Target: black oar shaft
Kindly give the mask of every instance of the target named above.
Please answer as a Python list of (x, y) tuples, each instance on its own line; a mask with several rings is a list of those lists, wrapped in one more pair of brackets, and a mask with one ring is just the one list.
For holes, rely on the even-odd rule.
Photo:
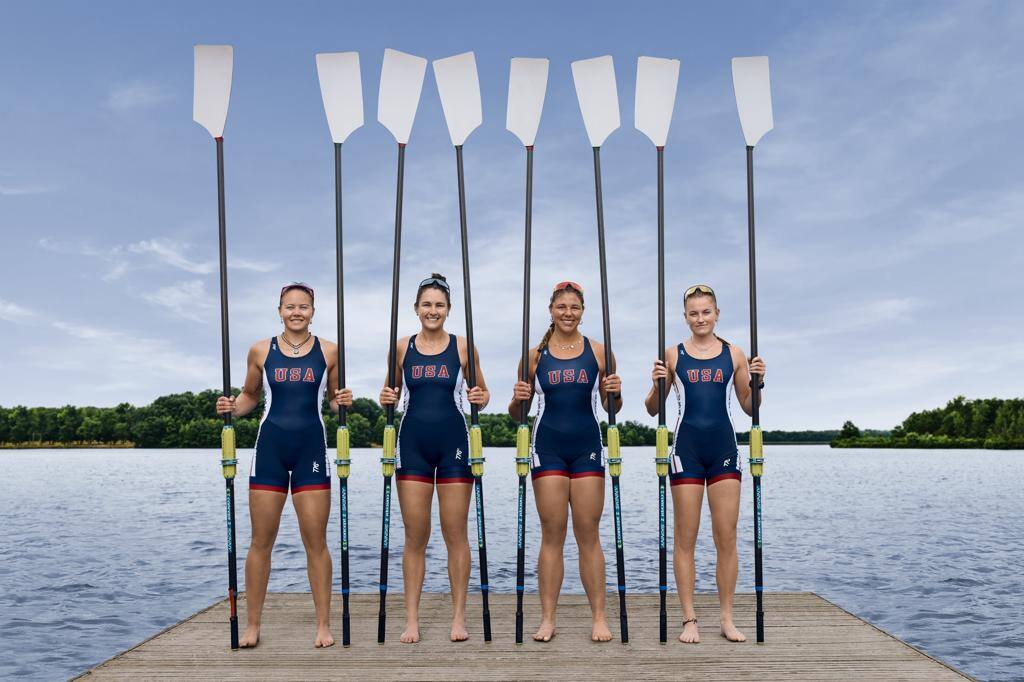
[[(521, 379), (525, 384), (530, 381), (529, 338), (532, 237), (533, 150), (533, 146), (526, 146), (526, 185), (523, 306), (523, 324), (521, 362)], [(524, 621), (523, 603), (525, 587), (525, 553), (526, 477), (521, 471), (526, 469), (517, 465), (518, 479), (516, 591), (517, 591), (515, 632), (515, 642), (522, 645)], [(528, 428), (529, 400), (522, 400), (520, 406), (520, 429)], [(517, 451), (517, 457), (523, 457), (526, 453)]]
[[(343, 251), (342, 188), (342, 143), (334, 143), (335, 181), (336, 239), (337, 334), (338, 338), (338, 388), (343, 389), (346, 384), (346, 378), (344, 324), (344, 282)], [(342, 613), (343, 629), (342, 640), (343, 646), (349, 646), (351, 642), (351, 626), (349, 597), (350, 591), (349, 558), (349, 541), (348, 524), (349, 520), (347, 474), (339, 474), (340, 489), (339, 493), (342, 595), (343, 604)], [(339, 430), (338, 437), (342, 436), (342, 429), (347, 428), (347, 409), (343, 406), (339, 406), (338, 419)], [(338, 442), (339, 454), (338, 467), (347, 466), (340, 460), (342, 444)], [(347, 451), (343, 455), (349, 457)]]
[[(470, 461), (473, 470), (476, 500), (478, 546), (480, 569), (480, 585), (482, 597), (484, 638), (487, 642), (491, 641), (491, 629), (489, 605), (489, 588), (487, 564), (486, 537), (482, 477), (483, 458), (480, 448), (479, 410), (477, 405), (471, 404)], [(467, 358), (467, 376), (469, 388), (477, 387), (476, 350), (473, 331), (467, 216), (465, 192), (463, 150), (461, 144), (455, 147), (456, 154), (463, 278), (466, 322)]]
[[(665, 364), (665, 277), (664, 261), (665, 247), (664, 192), (664, 147), (657, 146), (657, 255), (658, 301), (658, 359)], [(665, 466), (658, 466), (659, 537), (659, 640), (662, 644), (667, 642), (667, 511)], [(664, 429), (666, 425), (665, 405), (666, 395), (665, 379), (658, 379), (658, 421), (659, 429)]]
[[(223, 137), (216, 137), (216, 143), (219, 249), (221, 322), (221, 336), (223, 395), (232, 396), (230, 374), (229, 329), (227, 273), (226, 218), (223, 144)], [(226, 520), (227, 527), (228, 557), (230, 644), (232, 649), (239, 649), (239, 642), (237, 608), (237, 569), (234, 485), (234, 461), (230, 465), (222, 464), (225, 470)], [(224, 415), (224, 429), (233, 429), (232, 417), (230, 413)], [(234, 458), (232, 433), (230, 455), (221, 456)], [(228, 475), (228, 466), (232, 473)]]
[[(388, 386), (395, 389), (397, 382), (397, 356), (398, 310), (401, 240), (405, 150), (406, 144), (398, 143), (398, 161), (395, 221), (392, 287), (389, 347)], [(395, 417), (395, 404), (388, 404), (386, 411), (386, 421), (388, 426), (393, 426)]]
[[(600, 163), (600, 147), (593, 147), (595, 178), (595, 189), (599, 253), (600, 283), (602, 298), (602, 317), (604, 344), (605, 374), (609, 375), (613, 373), (613, 357), (611, 340), (607, 277), (607, 264), (605, 240), (602, 189)], [(617, 395), (607, 394), (607, 414), (609, 426), (615, 426), (616, 422), (614, 405)]]
[[(521, 349), (521, 379), (524, 383), (528, 383), (530, 366), (529, 357), (529, 335), (532, 239), (532, 203), (533, 181), (533, 146), (526, 146), (526, 179), (524, 265), (523, 311), (523, 329)], [(529, 400), (522, 400), (520, 406), (520, 425), (528, 425)]]
[[(746, 147), (747, 174), (748, 236), (750, 311), (751, 357), (757, 357), (757, 322), (754, 200), (753, 171), (753, 146)], [(763, 541), (761, 479), (761, 475), (752, 475), (753, 487), (756, 614), (756, 641), (760, 643), (764, 642), (763, 578), (762, 550)], [(760, 396), (760, 375), (751, 374), (751, 402), (752, 430), (760, 430), (759, 410)]]
[[(613, 510), (616, 544), (617, 585), (619, 597), (620, 621), (620, 638), (623, 643), (628, 643), (628, 622), (626, 604), (625, 564), (624, 560), (620, 486), (620, 464), (615, 414), (615, 406), (617, 395), (609, 393), (606, 397), (607, 402), (609, 465), (612, 482)], [(604, 360), (606, 376), (614, 373), (611, 339), (607, 276), (607, 260), (605, 242), (603, 204), (599, 147), (593, 147), (599, 256), (600, 280), (602, 299), (602, 319), (604, 339)]]
[[(336, 270), (337, 302), (338, 370), (338, 388), (343, 389), (346, 384), (346, 378), (344, 324), (344, 285), (342, 195), (342, 143), (334, 143), (335, 180), (336, 238)], [(338, 424), (345, 427), (347, 423), (347, 409), (343, 406), (339, 406)]]
[[(455, 148), (456, 154), (461, 243), (462, 247), (462, 262), (466, 324), (466, 337), (468, 350), (467, 365), (467, 375), (468, 385), (471, 389), (477, 385), (477, 378), (472, 310), (467, 222), (464, 176), (463, 149), (459, 144)], [(475, 404), (471, 404), (471, 425), (478, 425), (479, 421), (478, 408)]]

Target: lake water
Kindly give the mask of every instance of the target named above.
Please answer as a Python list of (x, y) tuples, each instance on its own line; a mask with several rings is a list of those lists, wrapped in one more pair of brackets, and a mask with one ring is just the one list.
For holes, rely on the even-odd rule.
[[(832, 450), (825, 446), (769, 446), (764, 480), (765, 580), (768, 591), (812, 591), (980, 679), (1022, 679), (1024, 668), (1024, 610), (1021, 473), (1024, 451)], [(225, 534), (219, 452), (190, 450), (0, 451), (3, 480), (0, 497), (0, 679), (55, 679), (79, 673), (225, 596)], [(626, 448), (622, 484), (628, 591), (657, 591), (657, 500), (652, 448)], [(494, 591), (514, 592), (516, 479), (511, 449), (489, 449), (485, 481), (490, 581)], [(379, 561), (380, 481), (377, 449), (355, 451), (351, 483), (352, 590), (375, 592)], [(271, 591), (307, 591), (304, 553), (289, 502), (274, 555)], [(740, 526), (740, 591), (753, 591), (750, 479), (744, 481)], [(714, 552), (706, 509), (698, 549), (698, 590), (714, 590)], [(443, 543), (436, 525), (428, 556), (427, 591), (447, 590)], [(245, 477), (236, 480), (240, 587), (249, 535)], [(401, 591), (401, 517), (393, 501), (391, 591)], [(615, 589), (610, 495), (603, 530), (611, 589)], [(581, 592), (571, 533), (567, 542), (566, 591)], [(528, 565), (535, 565), (539, 534), (531, 496), (528, 532)], [(337, 504), (329, 528), (338, 590)], [(247, 472), (251, 451), (241, 452), (239, 472)], [(476, 552), (470, 598), (477, 598)], [(527, 589), (536, 589), (530, 571)]]

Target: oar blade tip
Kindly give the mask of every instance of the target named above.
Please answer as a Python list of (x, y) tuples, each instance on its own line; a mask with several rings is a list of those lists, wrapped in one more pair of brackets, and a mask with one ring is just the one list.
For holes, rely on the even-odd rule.
[(675, 105), (680, 65), (680, 60), (640, 56), (637, 63), (637, 76), (635, 98), (635, 127), (649, 138), (656, 147), (665, 147)]
[(388, 48), (384, 52), (378, 101), (378, 119), (392, 134), (400, 145), (408, 142), (420, 98), (427, 60), (423, 58)]
[(316, 53), (316, 64), (323, 102), (332, 140), (336, 143), (343, 143), (352, 132), (364, 124), (364, 112), (359, 57), (358, 52), (342, 52), (338, 53)]
[(194, 96), (193, 119), (209, 131), (214, 138), (222, 137), (229, 104), (233, 66), (233, 48), (229, 45), (194, 45)]
[(609, 54), (605, 56), (572, 62), (571, 66), (578, 100), (586, 129), (592, 147), (600, 147), (608, 136), (621, 125), (613, 59)]
[(480, 89), (474, 52), (467, 52), (433, 61), (433, 68), (444, 115), (453, 145), (458, 146), (462, 145), (468, 137), (482, 122), (482, 113)]
[(506, 123), (506, 129), (517, 136), (525, 147), (534, 146), (545, 99), (549, 69), (549, 60), (545, 58), (511, 58)]
[(753, 148), (765, 134), (774, 127), (769, 70), (769, 60), (767, 56), (737, 57), (732, 59), (732, 68), (734, 87), (740, 121), (746, 143)]

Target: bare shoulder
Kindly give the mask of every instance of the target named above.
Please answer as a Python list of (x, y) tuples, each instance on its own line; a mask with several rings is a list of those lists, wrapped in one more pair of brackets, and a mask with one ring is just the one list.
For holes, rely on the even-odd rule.
[(336, 354), (338, 348), (336, 343), (318, 336), (318, 338), (325, 356), (331, 354)]
[(410, 341), (411, 336), (405, 336), (397, 339), (396, 344), (397, 357), (400, 363), (404, 357)]
[(747, 363), (745, 354), (742, 348), (735, 344), (729, 344), (729, 348), (734, 367), (744, 367)]
[(264, 360), (269, 352), (270, 348), (271, 339), (262, 339), (252, 345), (249, 351), (249, 357), (252, 359)]

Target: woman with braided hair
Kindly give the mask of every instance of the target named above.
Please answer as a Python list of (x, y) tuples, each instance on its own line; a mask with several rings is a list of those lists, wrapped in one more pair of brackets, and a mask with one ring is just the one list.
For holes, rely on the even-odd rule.
[(532, 476), (542, 535), (538, 566), (538, 579), (542, 610), (541, 624), (534, 635), (536, 641), (549, 642), (555, 635), (557, 601), (564, 574), (563, 551), (570, 510), (573, 529), (579, 550), (579, 571), (592, 611), (592, 641), (604, 642), (612, 639), (605, 613), (605, 562), (600, 543), (599, 529), (604, 503), (604, 455), (598, 408), (607, 404), (609, 394), (616, 396), (613, 410), (621, 409), (621, 383), (613, 368), (605, 368), (603, 345), (582, 335), (579, 330), (584, 308), (583, 288), (575, 282), (565, 281), (556, 285), (550, 299), (551, 325), (539, 344), (530, 351), (529, 382), (517, 381), (508, 414), (518, 420), (521, 401), (532, 401), (535, 391), (538, 397), (538, 407), (533, 430), (532, 457)]

